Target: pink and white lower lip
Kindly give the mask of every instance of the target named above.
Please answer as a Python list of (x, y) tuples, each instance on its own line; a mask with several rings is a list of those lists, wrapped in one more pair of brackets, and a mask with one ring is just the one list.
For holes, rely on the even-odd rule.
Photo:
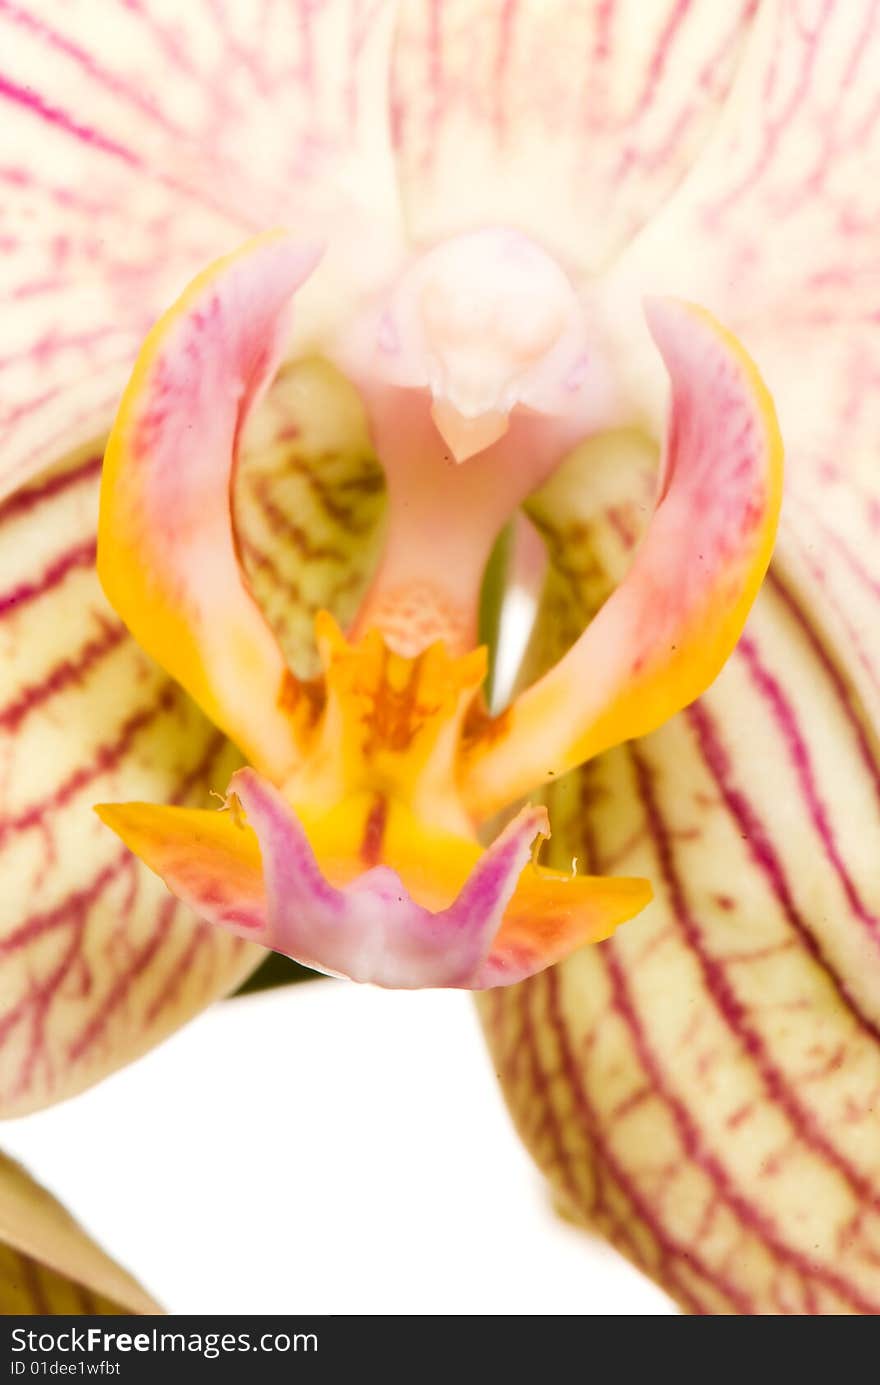
[[(473, 986), (477, 980), (519, 876), (529, 859), (534, 838), (546, 825), (546, 811), (540, 808), (526, 809), (483, 856), (451, 905), (436, 912), (416, 903), (396, 872), (383, 865), (372, 866), (346, 887), (334, 888), (323, 874), (295, 813), (277, 790), (251, 770), (241, 770), (229, 784), (258, 839), (262, 861), (262, 889), (254, 882), (249, 905), (237, 911), (231, 897), (224, 897), (224, 876), (190, 876), (190, 902), (217, 923), (331, 974), (390, 987)], [(184, 843), (180, 869), (187, 871)]]
[(650, 902), (651, 889), (645, 879), (591, 876), (546, 870), (531, 862), (535, 842), (549, 833), (545, 808), (526, 806), (483, 852), (471, 838), (416, 818), (409, 809), (378, 796), (366, 803), (361, 794), (336, 806), (329, 815), (303, 811), (311, 820), (309, 836), (290, 801), (257, 772), (243, 768), (229, 782), (228, 812), (188, 811), (140, 802), (99, 805), (99, 817), (190, 907), (212, 925), (284, 953), (317, 970), (390, 988), (452, 987), (478, 989), (510, 985), (550, 965), (582, 945), (603, 940)]

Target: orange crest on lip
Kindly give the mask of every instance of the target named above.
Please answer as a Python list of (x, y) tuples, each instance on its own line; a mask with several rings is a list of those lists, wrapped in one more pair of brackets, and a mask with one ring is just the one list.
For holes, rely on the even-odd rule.
[(461, 828), (466, 820), (456, 795), (456, 761), (460, 746), (462, 722), (486, 675), (488, 655), (482, 646), (462, 656), (451, 656), (442, 643), (433, 644), (412, 658), (394, 652), (377, 629), (350, 643), (327, 611), (316, 617), (316, 638), (324, 672), (322, 682), (323, 702), (317, 715), (313, 703), (307, 721), (300, 721), (301, 763), (283, 786), (290, 801), (333, 804), (352, 794), (375, 790), (416, 807), (419, 801), (431, 804), (430, 819)]

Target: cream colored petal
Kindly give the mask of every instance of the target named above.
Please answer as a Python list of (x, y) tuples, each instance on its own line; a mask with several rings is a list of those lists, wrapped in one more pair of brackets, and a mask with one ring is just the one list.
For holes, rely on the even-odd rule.
[(395, 41), (392, 90), (397, 154), (405, 212), (413, 237), (424, 242), (483, 225), (509, 224), (529, 233), (573, 267), (596, 273), (670, 197), (712, 134), (747, 43), (755, 8), (748, 0), (725, 4), (584, 0), (404, 0)]
[(0, 509), (0, 880), (0, 1113), (25, 1112), (72, 1094), (144, 1052), (219, 995), (233, 988), (258, 962), (263, 953), (214, 934), (168, 897), (163, 887), (122, 848), (91, 811), (95, 801), (135, 796), (204, 806), (212, 788), (222, 791), (239, 760), (226, 741), (129, 638), (99, 589), (94, 563), (100, 458), (86, 454), (23, 488)]
[(98, 1246), (49, 1192), (36, 1183), (19, 1164), (0, 1154), (0, 1313), (6, 1316), (31, 1315), (88, 1315), (159, 1314), (163, 1311), (145, 1290)]
[[(738, 647), (710, 693), (660, 731), (565, 778), (548, 795), (558, 862), (578, 853), (586, 869), (644, 874), (655, 884), (655, 903), (607, 943), (583, 951), (538, 979), (489, 998), (482, 1009), (492, 1050), (520, 1131), (571, 1215), (600, 1230), (694, 1314), (875, 1314), (880, 1312), (880, 1141), (876, 1117), (880, 1078), (880, 767), (875, 735), (845, 668), (846, 634), (829, 646), (781, 563), (774, 566)], [(651, 460), (640, 447), (621, 438), (613, 455), (593, 457), (594, 501), (555, 533), (558, 557), (548, 594), (541, 658), (553, 655), (553, 635), (604, 597), (631, 560)]]
[(0, 493), (6, 492), (70, 450), (105, 433), (144, 333), (199, 269), (255, 233), (280, 223), (323, 236), (335, 228), (357, 235), (357, 253), (339, 252), (326, 285), (317, 287), (308, 313), (313, 326), (369, 280), (399, 248), (399, 216), (389, 136), (387, 69), (394, 0), (365, 7), (355, 0), (294, 4), (160, 0), (109, 7), (82, 0), (59, 6), (46, 0), (4, 6), (0, 18), (0, 196), (4, 208), (0, 268)]

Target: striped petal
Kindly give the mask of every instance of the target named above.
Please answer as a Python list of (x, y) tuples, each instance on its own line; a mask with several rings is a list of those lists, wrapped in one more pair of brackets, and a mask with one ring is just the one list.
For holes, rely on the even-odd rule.
[(5, 1316), (34, 1315), (79, 1315), (160, 1314), (162, 1310), (123, 1268), (110, 1259), (88, 1236), (51, 1194), (34, 1182), (20, 1165), (0, 1154), (0, 1313)]
[[(780, 563), (771, 573), (738, 648), (708, 695), (648, 739), (611, 752), (561, 782), (547, 796), (554, 827), (550, 860), (584, 851), (589, 869), (639, 872), (654, 880), (658, 895), (645, 914), (607, 944), (583, 951), (543, 976), (490, 998), (483, 1011), (491, 1048), (521, 1132), (571, 1215), (600, 1230), (693, 1313), (777, 1314), (880, 1314), (880, 1147), (875, 1100), (880, 1082), (880, 771), (872, 722), (846, 671), (851, 636), (843, 625), (831, 645)], [(604, 598), (632, 561), (651, 460), (638, 440), (621, 440), (614, 455), (598, 458), (599, 482), (556, 532), (558, 554), (541, 631), (542, 658), (555, 656), (554, 641)]]
[(150, 333), (125, 393), (105, 452), (97, 567), (106, 593), (136, 639), (192, 696), (253, 762), (283, 776), (291, 767), (297, 750), (285, 705), (291, 677), (278, 642), (244, 581), (231, 521), (231, 494), (240, 434), (251, 411), (259, 404), (280, 362), (290, 334), (290, 297), (314, 267), (316, 251), (301, 247), (282, 233), (269, 233), (203, 273)]
[[(630, 571), (592, 623), (553, 669), (519, 697), (472, 750), (465, 793), (475, 812), (481, 816), (613, 745), (655, 728), (698, 695), (714, 679), (735, 644), (771, 557), (781, 494), (781, 448), (773, 406), (753, 364), (736, 341), (705, 313), (679, 302), (659, 300), (648, 305), (649, 323), (672, 380), (672, 403), (654, 517)], [(578, 502), (562, 488), (555, 503), (570, 511)]]
[(880, 58), (880, 14), (872, 0), (857, 0), (848, 6), (818, 5), (806, 16), (796, 6), (766, 6), (715, 139), (691, 177), (615, 269), (613, 293), (618, 303), (648, 289), (692, 294), (723, 315), (754, 351), (776, 402), (789, 459), (780, 542), (785, 571), (876, 725), (880, 720), (877, 673), (880, 662), (880, 622), (877, 618), (878, 565), (873, 562), (880, 500), (877, 459), (880, 442), (880, 180), (880, 132), (875, 75)]
[[(493, 1042), (526, 1138), (568, 1202), (669, 1288), (689, 1312), (878, 1314), (877, 1254), (880, 1152), (874, 1117), (880, 1065), (877, 954), (878, 764), (880, 567), (874, 559), (880, 498), (876, 461), (880, 453), (877, 194), (880, 139), (874, 75), (880, 50), (880, 13), (867, 1), (846, 6), (766, 6), (718, 136), (675, 198), (620, 262), (614, 288), (634, 300), (645, 289), (695, 294), (727, 317), (755, 349), (778, 406), (789, 459), (778, 555), (743, 642), (713, 690), (687, 714), (642, 745), (605, 757), (569, 791), (583, 807), (568, 840), (589, 842), (594, 868), (641, 869), (663, 884), (653, 908), (621, 938), (530, 985), (497, 1001)], [(611, 528), (598, 524), (607, 559)], [(567, 1081), (549, 1087), (561, 1067)]]
[(237, 813), (218, 814), (135, 803), (100, 806), (100, 817), (193, 908), (211, 922), (242, 937), (251, 938), (318, 969), (391, 988), (454, 987), (476, 989), (509, 984), (547, 966), (575, 947), (605, 936), (646, 904), (651, 892), (644, 881), (574, 877), (530, 865), (533, 841), (548, 832), (544, 809), (525, 808), (484, 853), (474, 842), (425, 828), (400, 805), (367, 795), (335, 809), (329, 818), (312, 819), (310, 837), (288, 801), (267, 781), (247, 768), (234, 775), (229, 791), (246, 815), (246, 826)]
[[(814, 354), (818, 338), (825, 338), (825, 356), (856, 368), (858, 344), (873, 337), (880, 258), (876, 231), (880, 207), (876, 171), (880, 148), (875, 72), (880, 55), (880, 18), (873, 0), (855, 0), (851, 5), (762, 5), (720, 121), (687, 179), (611, 268), (609, 278), (618, 293), (629, 287), (634, 311), (637, 295), (647, 291), (685, 294), (706, 305), (743, 336), (755, 352), (784, 417), (789, 395), (792, 421), (827, 438), (840, 421), (828, 392), (824, 361)], [(807, 380), (823, 388), (804, 389)]]
[(129, 638), (100, 591), (94, 565), (100, 458), (86, 455), (23, 488), (0, 509), (0, 664), (3, 670), (0, 721), (3, 803), (0, 827), (0, 1112), (23, 1112), (72, 1094), (142, 1053), (219, 995), (236, 986), (262, 954), (197, 923), (97, 822), (90, 808), (97, 799), (136, 795), (181, 803), (205, 804), (209, 787), (223, 788), (238, 761), (225, 740)]
[(395, 43), (393, 85), (396, 147), (407, 220), (415, 239), (429, 241), (483, 225), (509, 224), (531, 234), (572, 266), (596, 272), (670, 196), (710, 137), (737, 70), (756, 7), (750, 0), (723, 5), (615, 0), (611, 3), (549, 0), (405, 0)]
[[(382, 0), (365, 14), (356, 0), (293, 6), (281, 0), (253, 7), (194, 0), (183, 9), (169, 0), (141, 0), (106, 11), (84, 0), (58, 6), (47, 0), (3, 0), (0, 10), (0, 188), (2, 192), (0, 358), (0, 494), (105, 431), (144, 334), (155, 318), (202, 266), (271, 224), (358, 227), (358, 255), (339, 252), (333, 263), (336, 286), (358, 284), (380, 267), (399, 237), (397, 202), (390, 152), (386, 91), (390, 28), (396, 5)], [(315, 300), (310, 322), (322, 321), (329, 304)]]

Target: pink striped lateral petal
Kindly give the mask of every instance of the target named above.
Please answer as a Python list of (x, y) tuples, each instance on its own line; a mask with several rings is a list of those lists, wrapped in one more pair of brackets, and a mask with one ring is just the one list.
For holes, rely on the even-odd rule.
[(671, 406), (653, 519), (627, 575), (575, 644), (543, 678), (526, 690), (472, 748), (465, 793), (479, 816), (620, 742), (649, 732), (695, 698), (715, 678), (735, 644), (767, 568), (775, 538), (782, 488), (782, 448), (771, 399), (750, 359), (735, 339), (703, 310), (675, 300), (652, 300), (647, 306), (648, 322), (671, 379)]
[(740, 645), (711, 692), (656, 734), (575, 771), (580, 814), (566, 819), (549, 797), (559, 864), (573, 851), (587, 852), (591, 868), (642, 872), (656, 883), (652, 908), (601, 948), (586, 949), (526, 985), (494, 994), (483, 1012), (492, 1053), (520, 1131), (568, 1212), (592, 1232), (598, 1229), (692, 1314), (827, 1315), (880, 1313), (880, 1145), (875, 1114), (880, 1075), (880, 905), (876, 867), (880, 841), (880, 765), (859, 706), (818, 637), (808, 607), (770, 578)]
[(746, 46), (757, 5), (754, 0), (738, 0), (726, 5), (692, 4), (685, 0), (614, 0), (603, 4), (572, 3), (568, 0), (415, 0), (402, 6), (392, 66), (394, 131), (405, 210), (415, 239), (426, 242), (483, 225), (509, 224), (532, 235), (569, 265), (595, 274), (672, 194), (707, 143), (722, 110)]
[(95, 820), (91, 805), (102, 798), (144, 797), (177, 804), (206, 805), (210, 788), (223, 788), (240, 761), (230, 745), (132, 640), (100, 591), (94, 565), (101, 457), (85, 454), (29, 484), (0, 506), (0, 662), (4, 671), (0, 705), (0, 758), (3, 788), (0, 832), (0, 1114), (17, 1115), (72, 1095), (145, 1051), (242, 980), (261, 958), (262, 953), (197, 921)]
[(0, 1154), (0, 1314), (5, 1315), (91, 1315), (160, 1314), (163, 1310), (139, 1284), (95, 1243), (49, 1192), (37, 1184), (20, 1165)]
[[(0, 237), (0, 496), (77, 447), (104, 436), (146, 330), (202, 267), (266, 227), (286, 223), (319, 234), (357, 226), (359, 254), (335, 255), (336, 285), (356, 287), (400, 240), (399, 219), (387, 117), (387, 67), (395, 3), (383, 0), (367, 9), (354, 0), (271, 0), (255, 7), (204, 0), (136, 0), (106, 8), (88, 0), (3, 0), (0, 4), (0, 199), (4, 215)], [(314, 323), (328, 304), (315, 303)]]
[(876, 178), (864, 176), (880, 156), (880, 115), (877, 108), (875, 75), (880, 57), (880, 15), (873, 0), (853, 0), (852, 4), (762, 5), (722, 116), (691, 173), (609, 271), (609, 288), (627, 294), (634, 308), (644, 292), (681, 294), (704, 304), (750, 344), (774, 396), (787, 437), (791, 428), (806, 440), (826, 446), (849, 407), (852, 416), (877, 393), (873, 385), (880, 255), (877, 234), (880, 200)]
[[(880, 502), (880, 181), (864, 171), (880, 167), (880, 122), (875, 75), (880, 64), (880, 11), (873, 0), (853, 0), (852, 4), (764, 7), (754, 42), (738, 76), (728, 111), (695, 171), (611, 272), (615, 302), (635, 301), (644, 290), (684, 293), (710, 307), (750, 344), (775, 400), (788, 459), (778, 558), (839, 666), (876, 723), (880, 720), (880, 565), (875, 560)], [(626, 333), (634, 352), (638, 338)]]
[(286, 954), (316, 969), (389, 988), (455, 987), (473, 989), (509, 984), (546, 967), (582, 944), (603, 938), (646, 905), (651, 893), (645, 881), (574, 877), (531, 865), (533, 842), (548, 832), (544, 808), (524, 808), (485, 852), (473, 842), (420, 828), (402, 808), (367, 795), (306, 830), (295, 811), (277, 789), (250, 768), (236, 773), (230, 784), (230, 813), (195, 812), (140, 803), (101, 805), (99, 815), (181, 898), (209, 922)]
[(231, 495), (239, 438), (247, 418), (268, 387), (288, 343), (291, 325), (290, 298), (315, 265), (317, 253), (279, 232), (266, 234), (203, 273), (149, 335), (121, 404), (104, 456), (97, 568), (107, 595), (138, 642), (177, 680), (253, 762), (282, 776), (296, 753), (289, 720), (283, 705), (291, 677), (279, 644), (246, 585), (232, 526)]
[[(518, 1127), (567, 1212), (594, 1234), (598, 1229), (691, 1313), (765, 1315), (880, 1314), (880, 1133), (877, 1122), (880, 1058), (880, 767), (873, 718), (847, 673), (850, 634), (842, 621), (831, 643), (814, 608), (775, 558), (742, 638), (715, 684), (698, 702), (649, 737), (608, 752), (543, 792), (554, 828), (547, 858), (561, 868), (577, 853), (588, 870), (637, 872), (653, 880), (652, 906), (600, 948), (587, 948), (531, 981), (488, 996), (482, 1012), (495, 1063)], [(599, 605), (630, 565), (646, 517), (644, 481), (650, 478), (651, 453), (638, 437), (586, 459), (593, 484), (579, 488), (577, 510), (547, 504), (539, 516), (555, 569), (539, 619), (544, 658), (551, 659), (589, 608)]]

